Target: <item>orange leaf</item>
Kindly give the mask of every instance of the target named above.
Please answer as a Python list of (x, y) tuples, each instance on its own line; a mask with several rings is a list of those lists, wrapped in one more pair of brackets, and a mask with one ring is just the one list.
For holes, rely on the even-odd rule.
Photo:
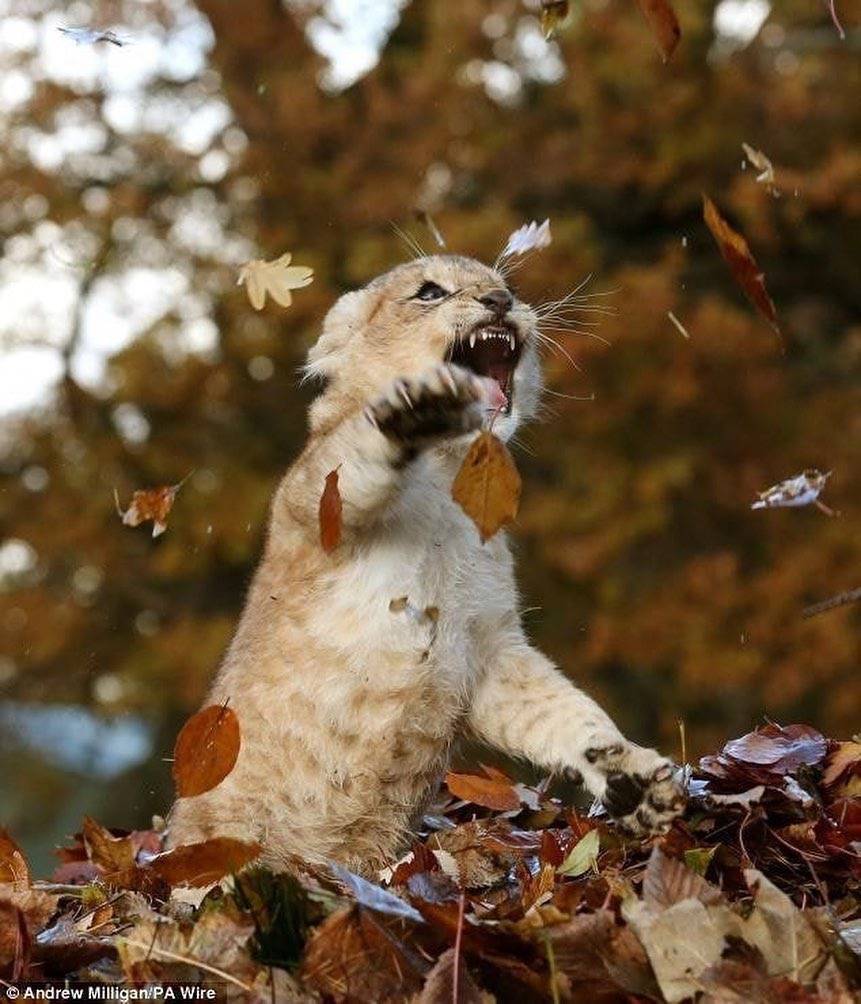
[(232, 770), (238, 757), (241, 741), (239, 722), (235, 713), (226, 704), (205, 707), (190, 718), (182, 728), (177, 738), (174, 751), (173, 775), (179, 797), (190, 797), (202, 794), (217, 786)]
[(638, 0), (640, 8), (656, 40), (664, 62), (668, 61), (672, 55), (681, 37), (681, 32), (678, 20), (674, 10), (668, 0)]
[(31, 878), (27, 862), (22, 850), (4, 828), (0, 828), (0, 884), (11, 884), (24, 887), (29, 886)]
[(764, 274), (760, 270), (744, 237), (732, 228), (721, 215), (709, 196), (703, 195), (704, 219), (718, 245), (721, 254), (729, 266), (736, 281), (759, 312), (767, 321), (777, 334), (781, 334), (777, 321), (776, 309), (766, 289)]
[(90, 860), (108, 875), (118, 875), (135, 868), (135, 851), (128, 837), (117, 837), (89, 816), (83, 819), (82, 830), (83, 838)]
[(319, 516), (321, 545), (326, 552), (330, 553), (340, 545), (342, 531), (342, 502), (338, 485), (338, 470), (334, 469), (326, 476), (324, 490), (321, 497), (319, 507)]
[(153, 520), (153, 537), (157, 537), (167, 529), (167, 517), (171, 510), (178, 492), (186, 478), (174, 485), (134, 491), (130, 506), (126, 511), (122, 511), (116, 491), (114, 492), (116, 507), (124, 525), (135, 527), (148, 520)]
[(508, 811), (520, 808), (520, 800), (510, 780), (499, 772), (494, 770), (492, 777), (448, 772), (445, 779), (450, 792), (457, 797), (481, 806), (498, 811)]
[(206, 886), (218, 881), (224, 876), (238, 871), (261, 854), (261, 844), (249, 843), (226, 837), (219, 837), (203, 842), (180, 846), (158, 855), (151, 860), (150, 867), (163, 880), (172, 886), (180, 885), (198, 887)]
[(489, 432), (483, 431), (470, 448), (452, 486), (452, 497), (477, 526), (482, 543), (493, 536), (501, 527), (514, 519), (518, 512), (521, 489), (521, 479), (510, 453), (502, 442)]

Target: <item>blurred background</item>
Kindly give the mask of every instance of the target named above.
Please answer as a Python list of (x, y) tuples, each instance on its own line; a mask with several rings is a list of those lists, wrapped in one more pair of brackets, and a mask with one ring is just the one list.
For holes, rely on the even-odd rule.
[[(848, 33), (841, 41), (822, 0), (688, 0), (677, 5), (684, 37), (665, 66), (634, 0), (582, 0), (555, 40), (543, 38), (535, 0), (170, 0), (52, 3), (45, 0), (0, 0), (0, 817), (44, 873), (52, 848), (90, 812), (108, 826), (142, 826), (171, 802), (168, 758), (179, 723), (198, 705), (232, 631), (262, 541), (270, 492), (302, 443), (310, 389), (297, 387), (297, 368), (335, 298), (410, 255), (391, 222), (434, 247), (416, 212), (429, 211), (453, 250), (492, 260), (514, 227), (550, 216), (555, 242), (515, 274), (519, 295), (534, 302), (559, 297), (584, 280), (616, 314), (575, 317), (585, 333), (555, 332), (563, 351), (547, 355), (548, 398), (543, 421), (523, 433), (515, 455), (526, 485), (515, 534), (528, 628), (535, 641), (602, 701), (632, 736), (680, 756), (679, 719), (692, 757), (769, 718), (806, 721), (837, 737), (856, 731), (861, 720), (858, 605), (804, 621), (803, 606), (861, 584), (861, 384), (861, 122), (858, 5), (838, 4)], [(749, 239), (779, 311), (787, 351), (742, 296), (701, 219), (704, 191)], [(317, 276), (289, 307), (254, 312), (236, 278), (241, 263), (290, 251)], [(830, 519), (814, 508), (750, 511), (756, 492), (809, 466), (835, 470), (823, 498), (843, 515)], [(188, 474), (163, 537), (122, 526), (113, 505), (137, 488), (175, 483)], [(112, 28), (127, 44), (78, 44), (58, 27)], [(771, 190), (744, 161), (742, 142), (765, 152), (777, 170)]]

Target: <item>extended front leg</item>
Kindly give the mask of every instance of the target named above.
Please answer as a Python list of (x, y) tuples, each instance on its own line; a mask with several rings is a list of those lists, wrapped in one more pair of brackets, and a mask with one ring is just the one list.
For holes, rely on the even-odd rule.
[(461, 367), (440, 363), (416, 377), (396, 379), (385, 392), (312, 443), (284, 480), (275, 503), (274, 518), (303, 523), (309, 532), (316, 533), (318, 504), (328, 472), (337, 469), (343, 509), (343, 528), (348, 536), (374, 523), (398, 492), (406, 465), (422, 451), (446, 438), (463, 435), (480, 428), (488, 405), (493, 405), (492, 382), (476, 376)]
[(684, 793), (674, 779), (673, 763), (655, 751), (629, 742), (598, 704), (564, 678), (548, 659), (530, 646), (517, 629), (497, 645), (473, 698), (469, 722), (479, 737), (510, 754), (524, 757), (543, 768), (567, 772), (583, 782), (627, 831), (640, 834), (664, 831), (685, 806)]

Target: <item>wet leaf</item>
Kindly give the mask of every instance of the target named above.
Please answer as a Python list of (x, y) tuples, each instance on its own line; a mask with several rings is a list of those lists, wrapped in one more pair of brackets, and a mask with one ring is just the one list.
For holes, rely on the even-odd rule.
[(596, 868), (600, 845), (600, 837), (597, 829), (593, 829), (584, 835), (577, 843), (557, 870), (558, 874), (574, 877), (578, 877)]
[(0, 828), (0, 884), (7, 883), (17, 886), (27, 887), (30, 883), (30, 871), (25, 857), (21, 849), (5, 829)]
[(481, 806), (499, 811), (510, 811), (520, 808), (521, 802), (511, 780), (498, 772), (489, 775), (486, 768), (484, 775), (447, 772), (445, 780), (449, 791), (457, 797)]
[(160, 536), (167, 528), (167, 517), (173, 506), (177, 494), (187, 478), (175, 485), (135, 491), (128, 509), (123, 512), (116, 489), (114, 495), (117, 512), (120, 516), (124, 525), (135, 527), (149, 520), (153, 521), (152, 538)]
[(638, 0), (640, 8), (651, 30), (663, 59), (665, 63), (670, 59), (677, 46), (681, 36), (681, 31), (677, 17), (673, 8), (668, 0)]
[(777, 334), (781, 334), (778, 324), (775, 306), (766, 289), (764, 274), (759, 268), (744, 237), (730, 226), (722, 216), (710, 198), (703, 195), (704, 219), (716, 242), (736, 281), (759, 312)]
[(205, 707), (194, 715), (185, 723), (176, 740), (172, 772), (179, 797), (191, 797), (205, 793), (215, 787), (230, 774), (238, 757), (241, 744), (240, 728), (238, 718), (231, 708), (225, 704)]
[(337, 468), (326, 475), (324, 490), (321, 496), (319, 507), (320, 540), (324, 551), (330, 553), (338, 547), (341, 541), (342, 533), (342, 502), (339, 489), (339, 477)]
[(452, 489), (452, 496), (478, 528), (482, 543), (494, 535), (501, 527), (514, 520), (518, 512), (521, 489), (521, 479), (513, 460), (505, 445), (489, 432), (485, 431), (479, 435), (470, 448), (456, 477)]
[(267, 294), (280, 306), (287, 307), (292, 303), (292, 291), (309, 285), (313, 280), (313, 269), (290, 265), (292, 256), (289, 252), (273, 261), (253, 260), (245, 264), (240, 271), (237, 284), (245, 284), (249, 300), (255, 310), (261, 310), (265, 305)]
[(180, 846), (156, 856), (149, 865), (156, 875), (171, 886), (183, 886), (202, 887), (216, 882), (226, 875), (236, 872), (259, 856), (262, 849), (258, 843), (249, 843), (226, 837), (219, 837), (202, 842)]
[(333, 861), (329, 866), (331, 872), (351, 893), (358, 903), (373, 910), (393, 916), (411, 920), (418, 923), (424, 923), (422, 915), (410, 904), (384, 889), (351, 872)]

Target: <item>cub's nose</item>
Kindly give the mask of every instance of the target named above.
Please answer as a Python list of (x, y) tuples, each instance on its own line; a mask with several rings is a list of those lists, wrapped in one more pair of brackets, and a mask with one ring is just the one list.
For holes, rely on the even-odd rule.
[(478, 298), (479, 302), (498, 316), (501, 317), (509, 311), (513, 304), (513, 295), (506, 289), (498, 288), (489, 291)]

